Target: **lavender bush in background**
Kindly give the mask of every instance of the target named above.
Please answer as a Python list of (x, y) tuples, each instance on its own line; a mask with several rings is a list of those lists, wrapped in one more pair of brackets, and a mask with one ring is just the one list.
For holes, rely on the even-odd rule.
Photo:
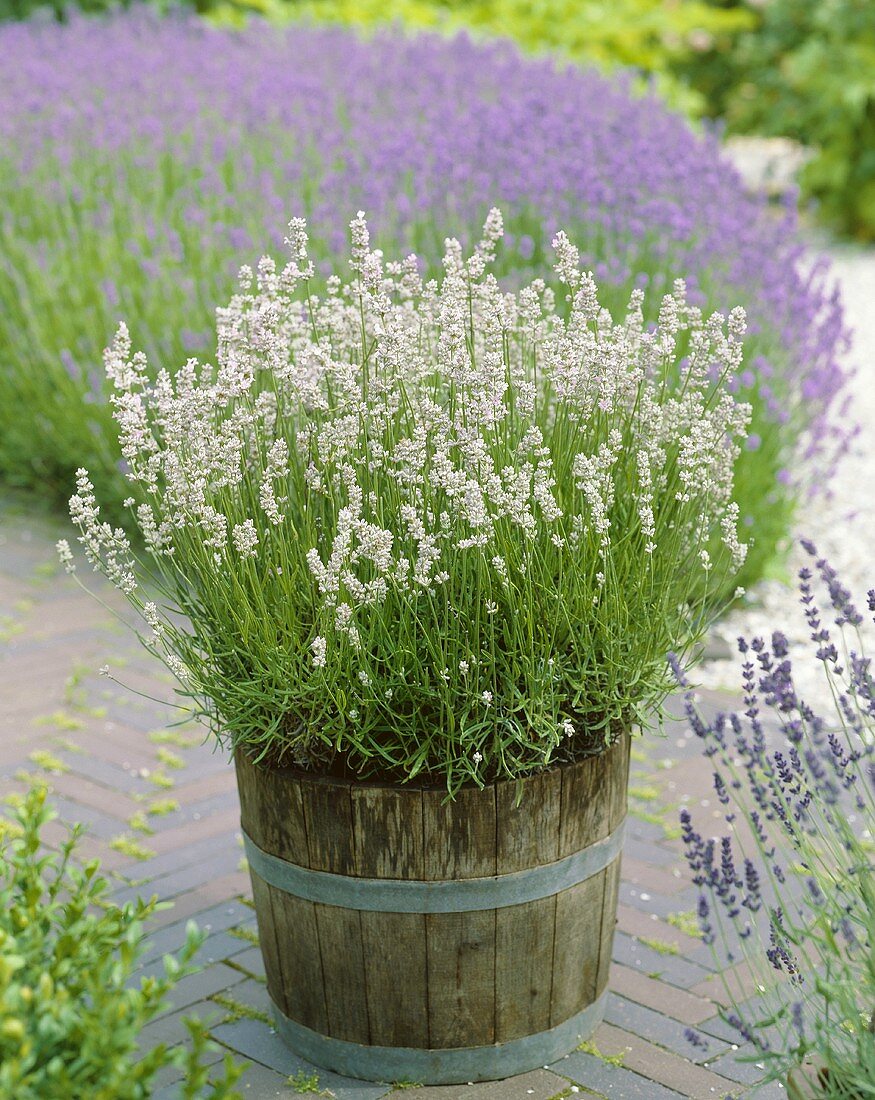
[[(745, 305), (750, 319), (741, 396), (755, 406), (750, 439), (736, 471), (744, 525), (756, 532), (743, 583), (755, 579), (789, 525), (796, 484), (813, 468), (821, 485), (849, 429), (829, 425), (845, 377), (837, 362), (845, 340), (841, 310), (823, 264), (806, 259), (789, 210), (777, 214), (746, 194), (712, 138), (697, 137), (655, 98), (634, 99), (625, 82), (521, 57), (512, 45), (379, 34), (366, 42), (341, 29), (251, 27), (238, 32), (212, 28), (189, 16), (160, 17), (141, 9), (104, 20), (73, 17), (68, 25), (12, 24), (0, 29), (0, 55), (16, 59), (0, 73), (0, 469), (6, 479), (68, 495), (74, 469), (85, 460), (111, 501), (117, 457), (99, 373), (100, 355), (122, 315), (156, 368), (195, 353), (210, 355), (213, 303), (228, 299), (239, 264), (282, 249), (277, 228), (295, 214), (308, 217), (316, 260), (344, 254), (336, 211), (365, 209), (377, 242), (390, 250), (411, 249), (437, 265), (448, 230), (472, 243), (490, 206), (502, 206), (508, 230), (497, 273), (516, 285), (549, 272), (548, 243), (559, 225), (573, 233), (612, 310), (623, 308), (633, 286), (648, 287), (651, 302), (683, 275), (693, 303), (709, 310)], [(83, 389), (93, 391), (89, 417), (79, 411)]]
[[(831, 684), (835, 712), (819, 716), (797, 695), (785, 637), (738, 642), (743, 658), (744, 713), (704, 720), (688, 696), (687, 714), (714, 766), (714, 789), (731, 834), (708, 840), (700, 834), (688, 810), (682, 811), (681, 821), (688, 862), (700, 894), (698, 911), (701, 934), (724, 963), (737, 964), (722, 974), (730, 1009), (725, 1017), (774, 1077), (790, 1077), (791, 1095), (855, 1100), (875, 1096), (875, 684), (870, 659), (863, 654), (859, 631), (865, 620), (829, 564), (806, 542), (813, 566), (800, 571), (800, 592), (816, 656)], [(817, 601), (817, 585), (825, 590), (838, 633), (827, 623)], [(868, 595), (869, 610), (875, 613), (875, 588)], [(690, 1040), (701, 1047), (707, 1040), (691, 1032)]]

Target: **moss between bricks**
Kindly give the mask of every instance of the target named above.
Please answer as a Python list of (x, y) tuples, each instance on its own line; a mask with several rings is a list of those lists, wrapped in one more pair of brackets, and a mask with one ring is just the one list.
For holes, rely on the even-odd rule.
[(228, 928), (228, 934), (242, 940), (249, 942), (255, 946), (259, 946), (260, 942), (257, 932), (246, 927), (240, 926)]
[(241, 964), (234, 959), (223, 959), (224, 965), (243, 975), (247, 978), (262, 984), (266, 984), (266, 977), (257, 974)]
[(689, 909), (689, 911), (670, 913), (666, 918), (668, 923), (686, 935), (696, 939), (701, 939), (702, 935), (698, 920), (695, 911)]
[(124, 855), (137, 860), (144, 861), (154, 858), (157, 853), (153, 850), (141, 844), (133, 837), (127, 834), (122, 834), (113, 838), (109, 844), (110, 848)]
[(576, 1050), (590, 1055), (609, 1065), (616, 1067), (622, 1067), (624, 1063), (625, 1054), (621, 1053), (614, 1055), (606, 1055), (601, 1052), (592, 1040), (586, 1040), (577, 1046)]
[(675, 956), (680, 955), (680, 949), (677, 945), (659, 939), (639, 936), (635, 936), (638, 942), (664, 956)]
[(317, 1074), (308, 1074), (302, 1070), (296, 1074), (288, 1077), (286, 1085), (294, 1090), (297, 1094), (311, 1094), (328, 1099), (332, 1098), (336, 1095), (329, 1090), (320, 1088), (319, 1078)]
[(209, 999), (226, 1010), (228, 1015), (223, 1018), (222, 1024), (232, 1023), (244, 1018), (259, 1021), (272, 1027), (272, 1021), (267, 1013), (254, 1007), (238, 1001), (234, 998), (225, 994), (217, 993)]

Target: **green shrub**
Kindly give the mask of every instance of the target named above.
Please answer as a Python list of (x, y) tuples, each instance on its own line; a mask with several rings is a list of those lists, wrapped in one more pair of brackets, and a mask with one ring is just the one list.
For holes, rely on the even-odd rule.
[(710, 101), (710, 114), (725, 114), (732, 131), (791, 137), (812, 148), (813, 156), (799, 178), (804, 196), (817, 201), (822, 219), (837, 230), (865, 240), (875, 239), (875, 14), (870, 0), (771, 0), (761, 8), (754, 30), (739, 37), (732, 51), (685, 59), (686, 75)]
[(209, 1083), (202, 1056), (211, 1048), (204, 1026), (195, 1018), (186, 1018), (192, 1048), (157, 1046), (141, 1056), (138, 1045), (141, 1029), (167, 1007), (168, 999), (179, 979), (195, 971), (191, 961), (204, 936), (190, 923), (186, 943), (178, 956), (164, 958), (165, 977), (143, 977), (138, 986), (129, 982), (143, 948), (143, 922), (160, 907), (155, 900), (117, 907), (107, 900), (108, 885), (95, 859), (78, 868), (74, 860), (80, 829), (76, 826), (57, 854), (42, 847), (41, 831), (56, 815), (47, 804), (45, 787), (33, 786), (21, 802), (14, 822), (4, 822), (0, 851), (0, 1100), (138, 1100), (151, 1096), (157, 1072), (170, 1064), (185, 1070), (180, 1097), (239, 1098), (233, 1086), (242, 1071), (226, 1054), (222, 1078)]

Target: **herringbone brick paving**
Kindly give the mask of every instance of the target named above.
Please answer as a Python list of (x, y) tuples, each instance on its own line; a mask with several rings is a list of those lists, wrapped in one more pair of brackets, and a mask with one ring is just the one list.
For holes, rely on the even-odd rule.
[[(209, 933), (199, 958), (204, 970), (179, 983), (172, 1010), (146, 1028), (144, 1043), (181, 1041), (183, 1015), (193, 1010), (210, 1019), (214, 1040), (251, 1064), (240, 1085), (246, 1095), (258, 1098), (289, 1097), (315, 1073), (319, 1088), (340, 1100), (371, 1100), (402, 1093), (391, 1086), (353, 1081), (311, 1067), (288, 1052), (272, 1029), (241, 841), (234, 773), (228, 761), (173, 704), (172, 682), (112, 612), (124, 617), (121, 601), (82, 564), (79, 574), (107, 603), (107, 611), (55, 565), (54, 542), (69, 533), (60, 519), (33, 513), (30, 506), (9, 498), (0, 501), (0, 797), (20, 788), (29, 772), (47, 774), (62, 818), (49, 829), (49, 843), (56, 843), (75, 820), (88, 825), (82, 854), (98, 857), (115, 882), (118, 901), (153, 893), (174, 905), (156, 915), (141, 973), (160, 968), (161, 953), (181, 947), (186, 921), (192, 918)], [(685, 932), (696, 899), (682, 868), (676, 836), (676, 807), (686, 795), (708, 813), (709, 771), (694, 742), (679, 722), (666, 738), (636, 742), (610, 998), (606, 1019), (587, 1048), (552, 1065), (514, 1079), (468, 1086), (417, 1088), (417, 1100), (554, 1100), (575, 1095), (631, 1100), (782, 1096), (781, 1086), (753, 1087), (762, 1073), (755, 1064), (742, 1062), (716, 1012), (720, 989), (708, 948)], [(683, 1034), (691, 1024), (713, 1037), (707, 1051), (694, 1050)], [(174, 1095), (172, 1070), (163, 1079), (155, 1100)], [(123, 687), (97, 672), (106, 663)]]

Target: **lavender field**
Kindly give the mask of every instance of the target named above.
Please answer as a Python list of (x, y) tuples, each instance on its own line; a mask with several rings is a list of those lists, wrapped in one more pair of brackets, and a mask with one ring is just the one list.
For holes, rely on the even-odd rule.
[(7, 480), (65, 500), (75, 468), (87, 459), (101, 486), (122, 498), (99, 358), (121, 316), (154, 365), (174, 369), (190, 354), (211, 354), (212, 311), (230, 297), (239, 265), (282, 252), (283, 227), (291, 216), (307, 216), (320, 271), (343, 257), (347, 218), (363, 208), (381, 246), (415, 252), (435, 271), (447, 233), (473, 239), (490, 205), (502, 207), (508, 228), (496, 269), (508, 286), (549, 272), (549, 241), (559, 226), (574, 234), (612, 309), (623, 308), (633, 287), (647, 287), (650, 310), (678, 275), (686, 279), (693, 304), (725, 311), (742, 304), (750, 317), (741, 394), (754, 405), (754, 424), (737, 470), (744, 524), (758, 531), (742, 581), (747, 585), (761, 575), (787, 533), (799, 486), (823, 487), (851, 429), (838, 412), (845, 373), (840, 357), (847, 338), (840, 306), (824, 263), (805, 253), (790, 207), (779, 213), (745, 192), (714, 137), (698, 135), (654, 98), (633, 97), (626, 82), (520, 56), (514, 46), (383, 33), (366, 42), (339, 28), (219, 30), (183, 15), (163, 20), (140, 9), (96, 24), (76, 17), (64, 26), (12, 24), (2, 28), (3, 52), (18, 59), (0, 81), (0, 138), (7, 153), (1, 164), (0, 347), (8, 367), (0, 377), (0, 466)]

